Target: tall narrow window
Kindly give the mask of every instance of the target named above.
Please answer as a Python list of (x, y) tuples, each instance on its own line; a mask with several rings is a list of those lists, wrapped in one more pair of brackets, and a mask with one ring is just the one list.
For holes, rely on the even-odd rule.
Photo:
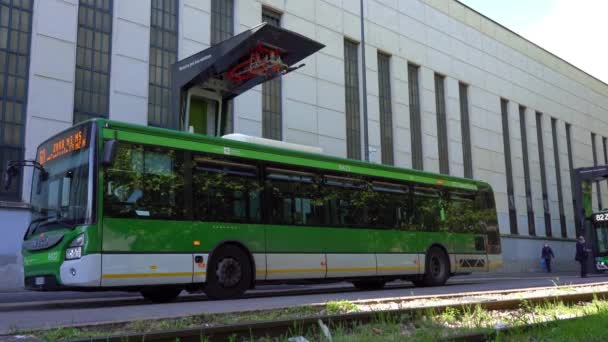
[(443, 174), (449, 174), (449, 160), (448, 145), (447, 122), (445, 103), (445, 77), (436, 73), (434, 77), (435, 85), (435, 97), (436, 101), (437, 123), (438, 148), (439, 164), (439, 171)]
[[(598, 165), (597, 153), (596, 140), (596, 134), (592, 132), (591, 135), (592, 151), (593, 155), (593, 159), (594, 167)], [(597, 197), (598, 208), (600, 211), (603, 207), (602, 201), (601, 190), (599, 181), (596, 181)]]
[(526, 200), (527, 214), (528, 229), (531, 236), (535, 236), (535, 225), (533, 205), (531, 186), (530, 171), (529, 162), (528, 147), (526, 117), (526, 107), (520, 105), (519, 110), (520, 132), (521, 133), (522, 149), (524, 172), (524, 179)]
[[(281, 103), (282, 91), (281, 77), (278, 77), (266, 82), (262, 84), (262, 134), (264, 138), (279, 140), (282, 140), (282, 107)], [(281, 16), (280, 14), (264, 7), (262, 14), (262, 20), (273, 26), (280, 27)]]
[[(221, 42), (233, 36), (234, 34), (234, 0), (211, 0), (211, 44), (212, 46)], [(228, 100), (222, 106), (221, 135), (233, 132), (233, 126), (234, 122), (233, 115), (233, 100)]]
[(390, 56), (378, 52), (378, 72), (380, 119), (382, 164), (393, 165), (394, 161), (393, 150), (392, 110), (391, 97), (390, 74)]
[(542, 113), (536, 111), (536, 122), (537, 134), (539, 157), (541, 177), (541, 183), (543, 206), (544, 210), (545, 232), (547, 237), (552, 237), (551, 219), (550, 208), (548, 196), (548, 190), (546, 172), (545, 158), (544, 153), (543, 133), (542, 122)]
[(502, 127), (503, 129), (503, 141), (506, 172), (508, 202), (510, 233), (513, 234), (518, 234), (517, 217), (514, 195), (514, 190), (511, 155), (509, 124), (508, 101), (501, 98)]
[(604, 154), (604, 164), (608, 164), (608, 149), (607, 151), (608, 145), (608, 140), (606, 137), (602, 137), (603, 150)]
[(211, 0), (211, 45), (214, 45), (233, 36), (234, 32), (234, 0)]
[(412, 156), (412, 169), (423, 170), (422, 130), (419, 86), (419, 67), (412, 64), (408, 64), (409, 101), (410, 119), (411, 148)]
[(344, 40), (345, 90), (346, 126), (347, 150), (347, 157), (351, 159), (361, 159), (361, 147), (360, 114), (359, 81), (358, 70), (359, 66), (358, 59), (358, 43), (348, 40)]
[(76, 75), (74, 105), (74, 122), (77, 123), (95, 117), (109, 117), (109, 92), (110, 64), (112, 33), (112, 18), (113, 0), (79, 0), (78, 17), (76, 64)]
[(566, 225), (564, 208), (561, 175), (560, 159), (559, 150), (558, 140), (557, 123), (557, 119), (551, 118), (552, 133), (555, 165), (556, 178), (558, 199), (561, 236), (563, 238), (567, 238), (567, 229)]
[[(0, 5), (0, 170), (4, 170), (9, 160), (23, 160), (24, 137), (27, 97), (28, 77), (30, 54), (31, 25), (32, 19), (32, 0), (23, 0), (21, 1), (2, 1)], [(0, 189), (0, 200), (20, 200), (21, 177), (14, 181), (9, 189), (5, 190), (3, 185)]]
[(171, 93), (170, 66), (177, 61), (178, 4), (178, 0), (152, 0), (150, 39), (149, 89), (148, 104), (148, 124), (152, 126), (170, 128), (179, 128), (179, 125), (177, 113), (172, 113), (170, 101)]
[(469, 116), (468, 93), (468, 85), (464, 83), (459, 83), (460, 115), (461, 113), (461, 129), (462, 143), (463, 155), (464, 173), (464, 177), (469, 178), (473, 178), (472, 153), (471, 143), (470, 124)]
[[(571, 192), (573, 208), (573, 213), (576, 213), (576, 206), (577, 206), (575, 193), (574, 182), (574, 166), (572, 150), (571, 135), (571, 124), (565, 122), (566, 136), (567, 152), (568, 156), (568, 160), (570, 179)], [(576, 219), (576, 215), (574, 215), (575, 226), (576, 232), (577, 237), (580, 230), (579, 224)]]

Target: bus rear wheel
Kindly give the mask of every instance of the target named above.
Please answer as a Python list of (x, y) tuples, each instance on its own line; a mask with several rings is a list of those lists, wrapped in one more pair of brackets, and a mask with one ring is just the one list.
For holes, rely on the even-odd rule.
[(378, 290), (384, 288), (386, 282), (382, 280), (361, 280), (357, 281), (353, 281), (352, 284), (359, 290)]
[(428, 252), (426, 256), (425, 268), (425, 272), (422, 278), (411, 281), (417, 286), (441, 286), (446, 284), (450, 274), (450, 268), (448, 256), (446, 254), (440, 247), (432, 247)]
[(155, 287), (151, 288), (147, 288), (140, 291), (141, 295), (146, 299), (156, 303), (162, 303), (171, 301), (177, 298), (182, 291), (182, 288), (170, 287)]
[(251, 280), (252, 272), (251, 265), (248, 255), (240, 248), (233, 245), (226, 245), (221, 247), (212, 254), (207, 273), (207, 283), (204, 290), (208, 297), (212, 299), (224, 299), (240, 297), (248, 288)]

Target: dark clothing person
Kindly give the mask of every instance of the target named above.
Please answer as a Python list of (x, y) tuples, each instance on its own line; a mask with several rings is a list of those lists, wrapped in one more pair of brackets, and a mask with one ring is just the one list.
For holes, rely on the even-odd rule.
[(547, 245), (545, 245), (542, 250), (541, 255), (542, 259), (544, 260), (547, 271), (547, 272), (551, 273), (552, 272), (551, 267), (551, 259), (555, 257), (553, 252), (551, 248)]
[(585, 245), (585, 241), (580, 239), (578, 240), (576, 244), (576, 253), (575, 260), (579, 262), (581, 265), (581, 277), (583, 278), (587, 276), (587, 268), (588, 250)]

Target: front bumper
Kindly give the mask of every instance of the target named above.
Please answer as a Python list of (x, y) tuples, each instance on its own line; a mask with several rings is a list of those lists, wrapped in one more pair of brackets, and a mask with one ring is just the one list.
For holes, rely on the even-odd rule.
[[(37, 291), (47, 291), (60, 290), (72, 288), (86, 288), (99, 287), (101, 284), (101, 254), (92, 254), (83, 256), (79, 259), (73, 260), (66, 260), (57, 265), (56, 264), (50, 265), (43, 270), (39, 267), (34, 271), (28, 270), (26, 265), (26, 275), (24, 281), (26, 289)], [(58, 272), (54, 271), (58, 268)]]
[(24, 280), (25, 287), (27, 290), (38, 291), (55, 291), (61, 289), (61, 285), (59, 285), (55, 276), (53, 275), (39, 275), (35, 276), (26, 276)]

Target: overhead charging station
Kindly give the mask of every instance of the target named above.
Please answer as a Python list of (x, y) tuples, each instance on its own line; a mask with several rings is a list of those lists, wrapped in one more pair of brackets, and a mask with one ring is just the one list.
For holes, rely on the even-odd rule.
[(256, 86), (272, 79), (286, 74), (303, 66), (295, 65), (325, 46), (298, 33), (264, 23), (254, 27), (173, 64), (171, 76), (172, 86), (172, 110), (176, 115), (171, 118), (173, 128), (202, 134), (221, 136), (225, 131), (226, 117), (230, 110), (229, 105), (230, 100)]

